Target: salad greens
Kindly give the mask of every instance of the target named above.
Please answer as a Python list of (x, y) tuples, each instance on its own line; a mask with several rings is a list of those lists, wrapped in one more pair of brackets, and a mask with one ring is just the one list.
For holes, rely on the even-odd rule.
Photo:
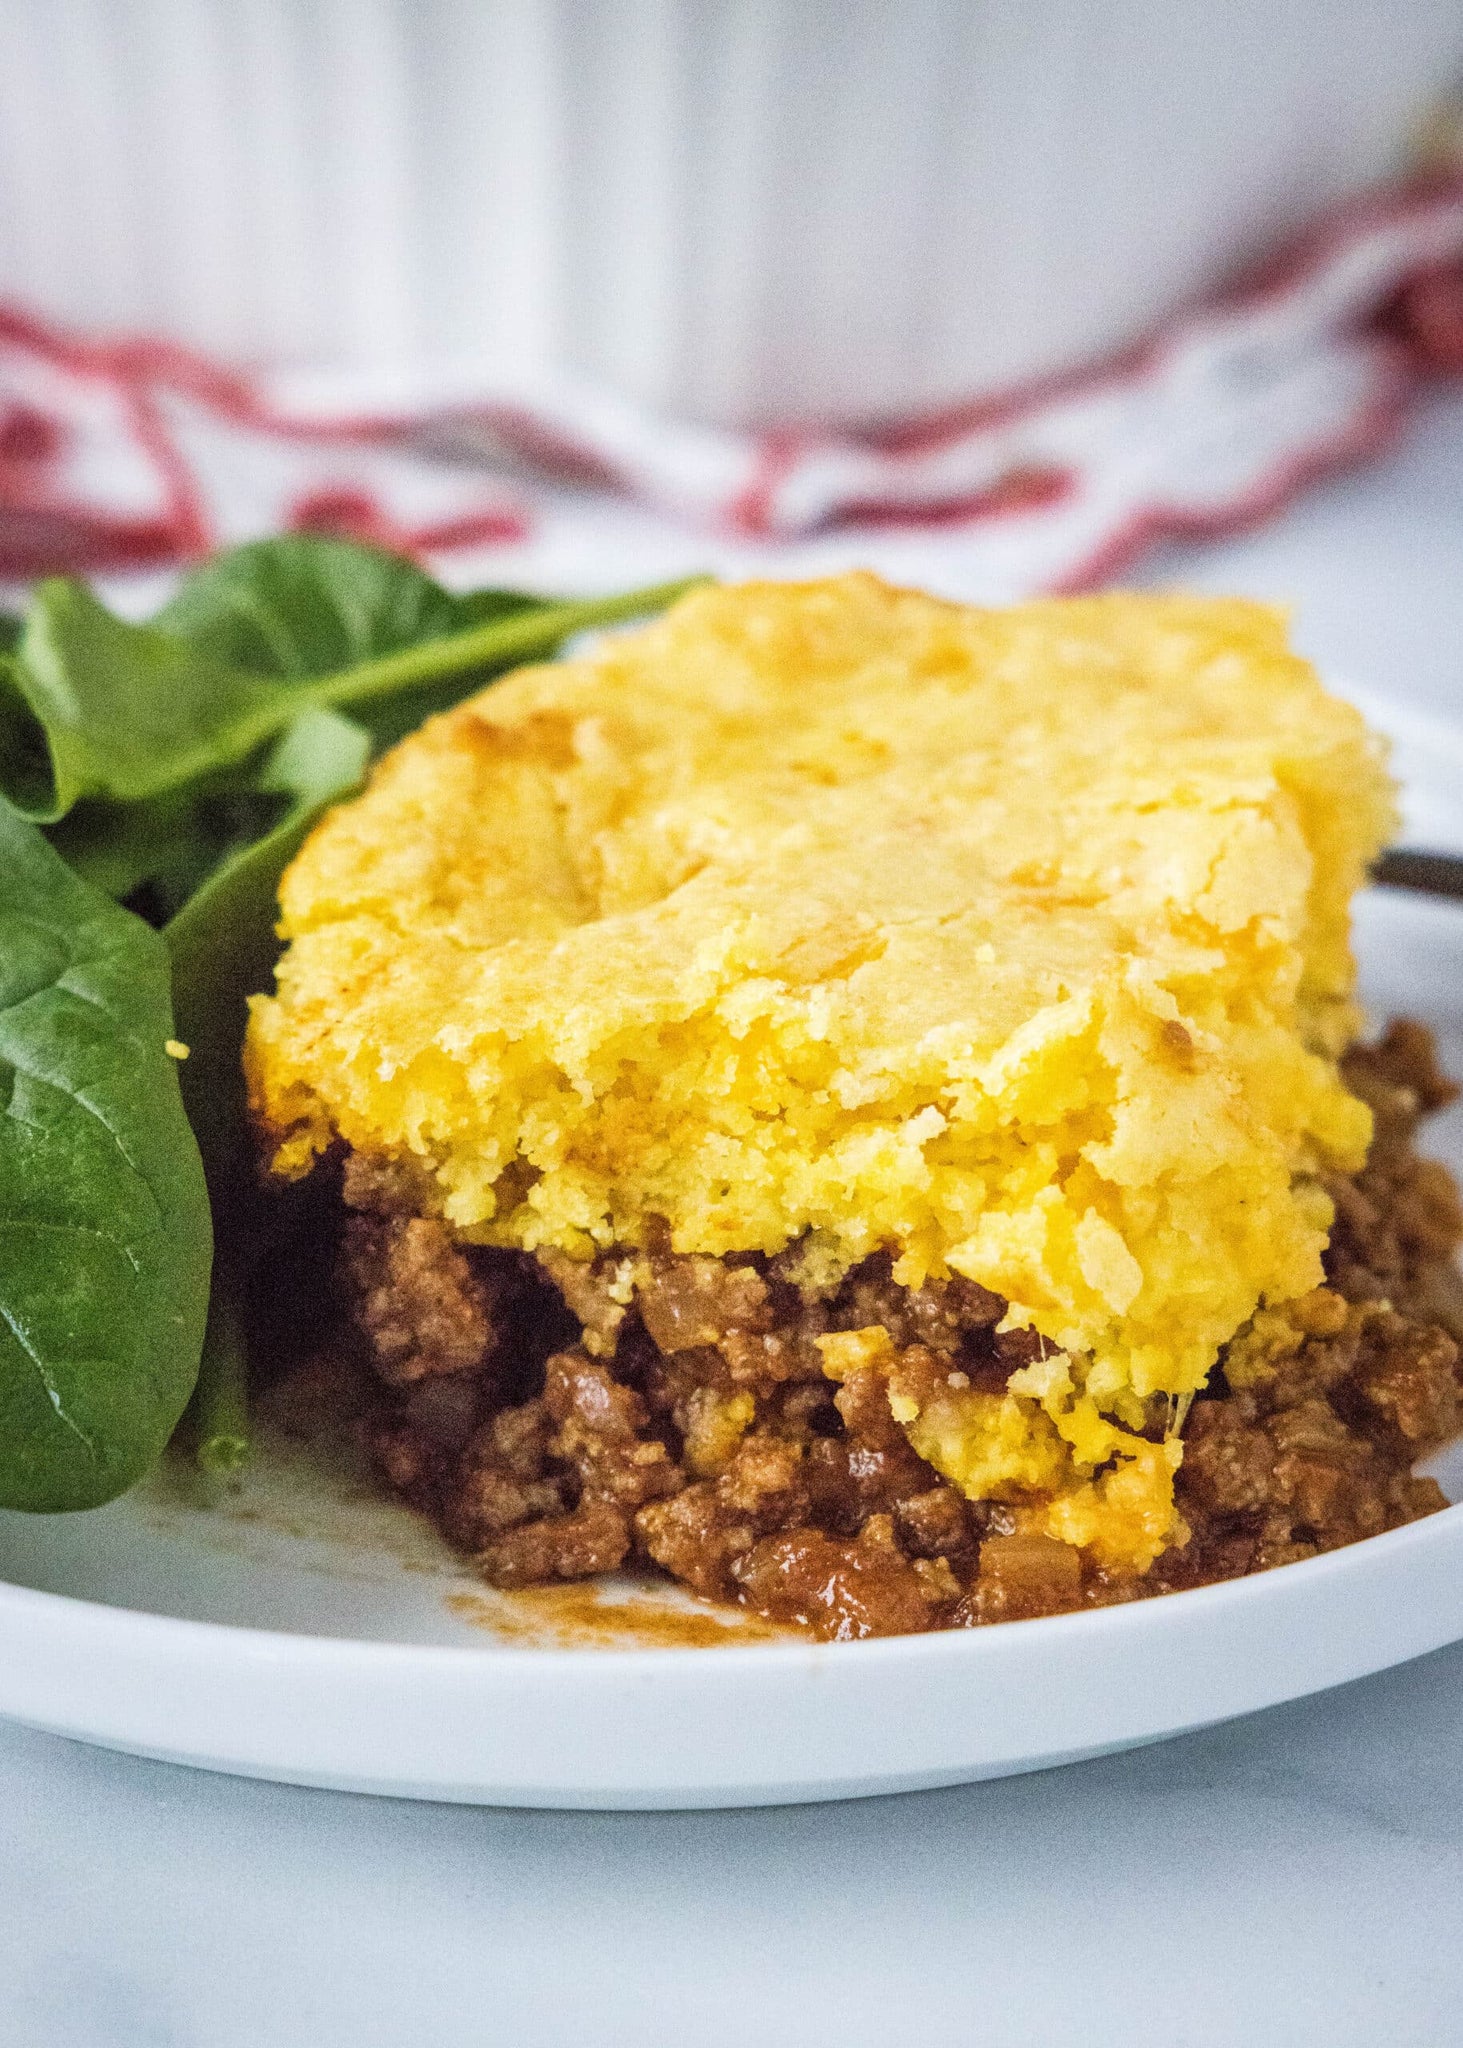
[(34, 828), (0, 805), (0, 1334), (0, 1503), (27, 1509), (88, 1508), (132, 1485), (162, 1452), (192, 1388), (207, 1306), (211, 1231), (202, 1167), (181, 1101), (175, 1061), (164, 1048), (172, 1033), (168, 956), (163, 938), (77, 878)]
[[(347, 544), (295, 539), (255, 545), (232, 581), (215, 568), (212, 589), (183, 587), (166, 624), (132, 625), (106, 610), (85, 586), (65, 578), (40, 583), (17, 647), (0, 661), (0, 793), (24, 816), (46, 825), (62, 819), (85, 797), (133, 803), (211, 785), (219, 774), (239, 770), (307, 707), (353, 712), (379, 739), (399, 736), (392, 704), (405, 693), (435, 693), (547, 654), (574, 632), (659, 607), (683, 586), (600, 600), (553, 603), (493, 593), (458, 602), (423, 576), (417, 616), (435, 622), (427, 636), (404, 642), (402, 593), (384, 578), (352, 594), (369, 602), (343, 610), (343, 582), (334, 552), (316, 565), (315, 594), (334, 616), (310, 636), (298, 629), (308, 552)], [(254, 611), (243, 608), (243, 570), (251, 566), (262, 588)], [(284, 603), (274, 550), (295, 551)], [(320, 652), (350, 654), (345, 666), (315, 667)], [(214, 650), (222, 643), (234, 657), (226, 661)], [(457, 621), (442, 629), (455, 601)]]
[(0, 791), (21, 814), (37, 822), (54, 823), (87, 796), (135, 802), (182, 789), (220, 767), (234, 766), (258, 746), (288, 713), (278, 703), (280, 692), (263, 679), (221, 663), (175, 634), (117, 619), (80, 583), (54, 578), (39, 585), (18, 646), (0, 669)]
[(297, 535), (238, 548), (196, 569), (150, 623), (126, 623), (73, 580), (43, 582), (23, 623), (0, 618), (0, 1505), (46, 1510), (95, 1505), (131, 1485), (159, 1455), (192, 1392), (192, 1431), (205, 1469), (231, 1471), (248, 1455), (244, 1347), (237, 1300), (266, 1235), (248, 1138), (239, 1057), (249, 995), (270, 985), (280, 876), (323, 809), (357, 787), (371, 758), (427, 717), (520, 663), (552, 655), (575, 632), (661, 609), (685, 584), (572, 603), (494, 589), (454, 595), (406, 560), (343, 541)]

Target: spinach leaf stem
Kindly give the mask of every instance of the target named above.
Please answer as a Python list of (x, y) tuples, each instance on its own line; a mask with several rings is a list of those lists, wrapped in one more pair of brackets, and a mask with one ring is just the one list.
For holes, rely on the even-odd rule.
[(493, 620), (367, 661), (297, 687), (294, 703), (338, 709), (484, 667), (503, 668), (581, 631), (660, 611), (685, 592), (708, 579), (695, 577), (607, 597), (552, 604), (501, 620)]

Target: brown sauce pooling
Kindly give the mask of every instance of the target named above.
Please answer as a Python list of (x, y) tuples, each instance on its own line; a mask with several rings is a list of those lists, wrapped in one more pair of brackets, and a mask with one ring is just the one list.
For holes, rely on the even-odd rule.
[(491, 1634), (499, 1642), (513, 1647), (618, 1649), (738, 1647), (776, 1640), (785, 1633), (742, 1608), (713, 1610), (672, 1607), (645, 1596), (607, 1598), (595, 1584), (582, 1582), (501, 1593), (456, 1592), (446, 1596), (445, 1605), (456, 1617)]

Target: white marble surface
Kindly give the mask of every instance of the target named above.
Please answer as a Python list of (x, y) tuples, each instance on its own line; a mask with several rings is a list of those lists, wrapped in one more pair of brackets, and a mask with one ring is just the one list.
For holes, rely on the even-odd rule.
[(123, 1760), (18, 1730), (0, 1733), (5, 1878), (0, 1893), (1, 2037), (21, 2048), (476, 2048), (659, 2048), (899, 2048), (1136, 2043), (1161, 2048), (1431, 2048), (1463, 2038), (1463, 1713), (1463, 1649), (1336, 1693), (1172, 1745), (1034, 1777), (850, 1805), (705, 1814), (581, 1816), (418, 1806), (234, 1781)]
[[(1463, 2040), (1463, 1647), (1329, 1695), (1162, 1747), (1036, 1777), (844, 1807), (654, 1816), (532, 1814), (416, 1806), (206, 1777), (0, 1726), (0, 2044), (31, 2048), (440, 2048), (503, 2042), (517, 2048), (724, 2048), (879, 2048), (1083, 2044), (1150, 2048), (1431, 2048)], [(1302, 645), (1331, 670), (1434, 710), (1463, 712), (1463, 394), (1431, 402), (1392, 457), (1366, 475), (1325, 487), (1268, 530), (1222, 546), (1172, 552), (1144, 572), (1150, 580), (1251, 591), (1295, 602)]]

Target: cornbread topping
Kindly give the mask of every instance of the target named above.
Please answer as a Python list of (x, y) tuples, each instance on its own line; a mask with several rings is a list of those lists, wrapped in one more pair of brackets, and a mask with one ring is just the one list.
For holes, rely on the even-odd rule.
[[(858, 1563), (823, 1561), (867, 1587), (902, 1572), (907, 1626), (966, 1601), (977, 1553), (1004, 1541), (1069, 1588), (1136, 1581), (1191, 1533), (1175, 1494), (1189, 1407), (1217, 1362), (1364, 1335), (1341, 1293), (1318, 1293), (1337, 1200), (1366, 1162), (1374, 1116), (1337, 1064), (1355, 1033), (1347, 903), (1394, 821), (1380, 745), (1288, 649), (1278, 615), (1243, 602), (1119, 595), (976, 612), (856, 577), (695, 593), (649, 629), (506, 681), (407, 740), (314, 835), (285, 879), (278, 993), (255, 1003), (245, 1056), (255, 1114), (281, 1178), (345, 1157), (346, 1277), (391, 1401), (376, 1434), (387, 1468), (507, 1580), (603, 1569), (635, 1549), (701, 1586), (779, 1612), (767, 1541), (862, 1545)], [(853, 1503), (849, 1445), (887, 1469)], [(1395, 1489), (1386, 1517), (1421, 1511)]]

